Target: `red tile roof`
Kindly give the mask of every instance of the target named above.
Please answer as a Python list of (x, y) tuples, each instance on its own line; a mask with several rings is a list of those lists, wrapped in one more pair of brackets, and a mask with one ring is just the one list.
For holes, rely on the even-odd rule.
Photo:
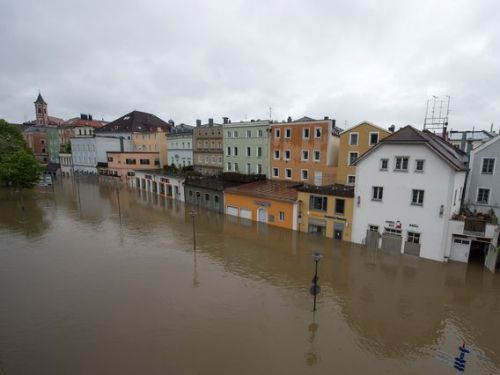
[(298, 193), (297, 192), (297, 188), (303, 185), (299, 183), (290, 181), (264, 180), (233, 187), (225, 190), (225, 193), (236, 194), (271, 199), (276, 200), (293, 202), (297, 200)]

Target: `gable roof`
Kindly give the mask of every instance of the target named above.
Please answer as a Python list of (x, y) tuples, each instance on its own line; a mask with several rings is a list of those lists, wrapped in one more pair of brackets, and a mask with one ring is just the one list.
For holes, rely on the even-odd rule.
[(356, 128), (366, 124), (367, 125), (371, 126), (380, 130), (388, 134), (390, 134), (390, 131), (368, 121), (364, 121), (352, 127), (341, 132), (340, 135), (344, 134), (345, 133), (353, 131)]
[(93, 120), (85, 120), (80, 117), (76, 117), (66, 121), (62, 124), (59, 126), (63, 128), (72, 127), (80, 127), (89, 126), (95, 128), (100, 128), (107, 124), (106, 123), (105, 121)]
[(390, 135), (371, 148), (355, 161), (356, 165), (368, 155), (378, 148), (388, 144), (403, 144), (407, 145), (416, 144), (424, 145), (431, 149), (435, 153), (456, 170), (467, 171), (468, 169), (465, 163), (466, 154), (443, 139), (428, 131), (420, 131), (408, 125)]
[(500, 134), (485, 142), (471, 151), (471, 155), (476, 153), (486, 148), (500, 140)]
[(158, 126), (166, 131), (170, 131), (173, 126), (152, 114), (138, 111), (133, 111), (107, 124), (100, 129), (96, 129), (96, 133), (128, 132), (133, 133), (144, 133), (157, 131)]

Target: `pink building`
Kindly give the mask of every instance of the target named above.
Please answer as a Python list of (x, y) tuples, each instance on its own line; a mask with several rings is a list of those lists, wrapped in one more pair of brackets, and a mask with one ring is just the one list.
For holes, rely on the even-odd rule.
[(135, 175), (134, 170), (143, 169), (160, 169), (160, 157), (159, 152), (107, 152), (108, 167), (106, 168), (100, 169), (100, 174), (103, 175), (116, 176), (126, 180), (133, 179)]

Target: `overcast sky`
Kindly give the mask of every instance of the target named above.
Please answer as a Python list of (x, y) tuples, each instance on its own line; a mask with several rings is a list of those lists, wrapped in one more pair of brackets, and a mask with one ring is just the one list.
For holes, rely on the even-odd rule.
[(455, 129), (489, 129), (492, 123), (498, 132), (500, 123), (500, 0), (445, 0), (393, 1), (371, 0), (337, 1), (291, 0), (243, 1), (89, 0), (81, 1), (59, 0), (0, 0), (0, 40), (1, 44), (0, 95), (0, 117), (12, 122), (20, 122), (34, 119), (34, 102), (40, 90), (48, 105), (48, 114), (66, 119), (85, 113), (110, 121), (135, 109), (155, 114), (165, 120), (195, 124), (196, 119), (229, 117), (234, 121), (249, 119), (268, 119), (271, 105), (273, 119), (331, 116), (340, 127), (350, 127), (364, 120), (383, 126), (411, 124), (422, 129), (426, 100), (435, 95), (444, 100), (451, 95), (450, 128)]

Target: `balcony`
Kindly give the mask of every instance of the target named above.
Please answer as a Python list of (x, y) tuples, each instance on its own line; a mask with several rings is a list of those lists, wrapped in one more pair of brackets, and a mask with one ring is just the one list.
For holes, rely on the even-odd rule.
[(495, 228), (498, 224), (498, 220), (495, 215), (487, 214), (454, 214), (451, 219), (458, 222), (462, 222), (463, 228), (462, 230), (464, 235), (474, 236), (479, 237), (491, 237), (495, 230)]

